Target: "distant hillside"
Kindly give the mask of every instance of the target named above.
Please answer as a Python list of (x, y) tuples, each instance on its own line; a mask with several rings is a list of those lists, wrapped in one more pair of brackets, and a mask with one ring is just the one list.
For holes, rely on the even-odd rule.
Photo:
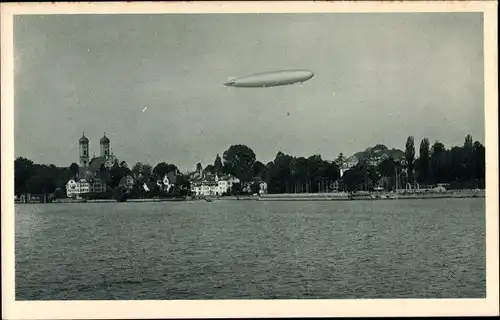
[(405, 154), (405, 152), (399, 149), (395, 149), (395, 148), (390, 149), (384, 145), (380, 144), (375, 145), (375, 146), (368, 148), (363, 151), (358, 152), (354, 154), (360, 161), (364, 159), (370, 158), (373, 157), (378, 157), (384, 154), (394, 159), (397, 159), (404, 158)]

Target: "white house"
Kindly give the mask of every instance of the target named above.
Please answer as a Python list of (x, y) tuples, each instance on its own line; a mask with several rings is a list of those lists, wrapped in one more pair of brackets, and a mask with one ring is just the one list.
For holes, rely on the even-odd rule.
[(175, 172), (167, 172), (169, 173), (165, 174), (163, 178), (157, 180), (157, 186), (161, 188), (163, 190), (168, 192), (171, 188), (175, 186), (177, 181), (177, 173)]
[(73, 180), (69, 180), (66, 185), (66, 191), (68, 197), (75, 197), (81, 194), (90, 193), (101, 193), (106, 191), (106, 187), (105, 183), (101, 180), (97, 178), (90, 180), (85, 179)]
[(345, 163), (343, 163), (340, 169), (340, 176), (342, 177), (346, 171), (347, 171), (358, 164), (359, 162), (358, 158), (357, 157), (353, 155), (354, 156), (349, 157)]
[(240, 182), (240, 180), (233, 176), (229, 175), (224, 175), (220, 177), (217, 175), (207, 175), (201, 180), (191, 182), (191, 190), (195, 195), (200, 196), (217, 195), (221, 195), (229, 192), (234, 184)]

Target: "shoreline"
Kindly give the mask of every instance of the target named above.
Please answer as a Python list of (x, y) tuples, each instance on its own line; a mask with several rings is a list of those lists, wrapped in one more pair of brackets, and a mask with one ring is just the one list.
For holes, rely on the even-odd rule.
[(412, 199), (423, 199), (466, 198), (485, 198), (485, 189), (481, 190), (454, 190), (439, 192), (435, 191), (419, 192), (413, 192), (409, 193), (403, 192), (382, 192), (360, 193), (334, 193), (312, 194), (274, 194), (262, 195), (255, 200), (264, 201), (345, 201), (368, 200), (389, 200)]
[[(452, 190), (437, 192), (438, 191), (415, 192), (382, 192), (360, 193), (349, 193), (345, 192), (331, 193), (314, 193), (292, 194), (267, 194), (258, 196), (250, 195), (237, 196), (211, 197), (211, 202), (216, 201), (340, 201), (373, 200), (388, 200), (419, 199), (423, 200), (430, 199), (441, 199), (480, 198), (485, 198), (485, 189), (480, 190)], [(128, 199), (125, 203), (175, 202), (205, 201), (205, 199), (179, 198), (148, 198), (146, 199)], [(113, 199), (78, 200), (68, 199), (59, 199), (50, 203), (66, 204), (89, 203), (116, 203), (117, 201)], [(15, 202), (15, 204), (36, 204), (41, 202), (35, 202), (25, 203)]]

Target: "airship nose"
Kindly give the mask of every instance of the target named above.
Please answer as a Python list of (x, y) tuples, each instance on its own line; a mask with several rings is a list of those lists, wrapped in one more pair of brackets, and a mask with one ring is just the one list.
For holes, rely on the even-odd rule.
[(228, 81), (224, 83), (224, 86), (233, 86), (235, 83), (235, 81)]

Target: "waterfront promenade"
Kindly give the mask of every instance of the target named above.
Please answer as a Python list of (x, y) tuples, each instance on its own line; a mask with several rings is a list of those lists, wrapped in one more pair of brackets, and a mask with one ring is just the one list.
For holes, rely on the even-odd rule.
[[(466, 190), (430, 191), (410, 192), (406, 192), (402, 190), (398, 192), (356, 192), (352, 193), (344, 192), (320, 193), (267, 194), (259, 195), (220, 196), (207, 196), (210, 200), (229, 201), (245, 200), (262, 201), (343, 201), (366, 200), (387, 200), (410, 199), (430, 199), (453, 198), (485, 198), (485, 189), (478, 189), (472, 190), (468, 189)], [(155, 202), (204, 201), (206, 198), (145, 198), (141, 199), (128, 199), (127, 202), (134, 202), (138, 203)], [(67, 198), (63, 199), (57, 199), (52, 202), (57, 203), (80, 203), (84, 202), (93, 203), (98, 203), (117, 202), (113, 199), (89, 200), (77, 200)]]
[(306, 201), (319, 200), (323, 201), (360, 200), (386, 200), (409, 199), (424, 199), (447, 198), (485, 198), (485, 190), (450, 190), (437, 192), (433, 191), (421, 192), (378, 192), (330, 193), (289, 194), (273, 194), (261, 195), (257, 200), (270, 201)]

